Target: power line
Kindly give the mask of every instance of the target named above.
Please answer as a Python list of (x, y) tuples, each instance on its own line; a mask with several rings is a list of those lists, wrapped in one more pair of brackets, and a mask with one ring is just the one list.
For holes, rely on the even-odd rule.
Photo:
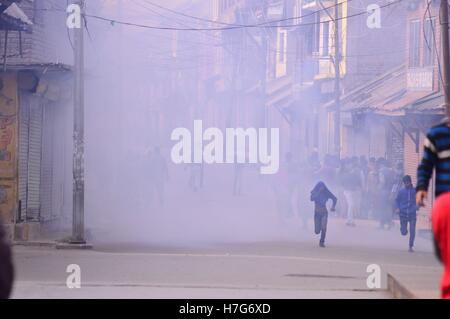
[[(100, 20), (110, 22), (113, 26), (115, 23), (138, 27), (150, 29), (161, 30), (172, 30), (179, 31), (188, 30), (195, 31), (202, 31), (221, 30), (225, 28), (212, 28), (214, 29), (206, 28), (187, 28), (165, 27), (151, 26), (121, 21), (107, 18), (96, 15), (90, 15), (86, 14), (85, 16), (94, 18)], [(330, 22), (331, 20), (326, 21), (322, 21), (311, 23), (307, 23), (295, 25), (296, 26), (308, 26), (322, 24)], [(183, 39), (179, 39), (180, 42), (190, 43), (195, 44), (202, 45), (211, 46), (211, 43), (206, 43), (200, 42), (190, 41)], [(281, 20), (286, 20), (299, 19), (321, 11), (323, 11), (323, 9), (307, 14), (302, 16), (283, 19)], [(337, 19), (337, 20), (341, 20), (362, 15), (367, 12), (360, 12), (355, 14)], [(51, 8), (46, 9), (38, 9), (36, 10), (51, 11), (58, 11), (66, 13), (66, 10)], [(399, 3), (403, 0), (398, 0), (398, 1), (389, 3), (380, 7), (382, 8), (390, 6), (397, 3)], [(246, 25), (241, 25), (243, 26), (238, 28), (247, 27), (251, 28), (258, 27), (258, 25)], [(270, 27), (271, 28), (286, 27), (288, 26), (267, 26), (263, 29)], [(220, 47), (224, 44), (219, 43), (212, 46), (216, 47)], [(273, 23), (273, 20), (268, 22), (264, 22), (259, 25), (262, 25), (268, 23)], [(155, 36), (162, 37), (168, 39), (170, 39), (161, 35), (153, 35)], [(287, 52), (287, 54), (298, 54), (295, 52)], [(270, 49), (270, 51), (279, 52), (278, 50), (274, 49)], [(348, 0), (337, 4), (348, 2), (353, 0)], [(146, 7), (145, 7), (140, 4), (141, 7), (152, 10)], [(213, 37), (220, 40), (222, 39), (218, 37)], [(163, 17), (169, 18), (165, 16), (158, 14)], [(330, 8), (336, 6), (336, 5), (328, 7)], [(145, 2), (150, 3), (150, 2), (143, 0)], [(229, 27), (224, 29), (229, 30)], [(168, 9), (168, 10), (175, 11), (175, 10)]]
[[(385, 52), (376, 54), (368, 54), (362, 55), (364, 54), (354, 55), (346, 55), (342, 57), (350, 58), (356, 58), (364, 56), (371, 56), (386, 55), (399, 53), (404, 51), (393, 51), (389, 52)], [(283, 51), (275, 49), (270, 49), (270, 51), (278, 53), (285, 53), (289, 55), (295, 55), (298, 53), (296, 52)], [(212, 43), (203, 43), (195, 42), (179, 39), (181, 41), (189, 43), (207, 45), (211, 46)], [(49, 9), (42, 9), (40, 10), (56, 11), (60, 11), (65, 13), (65, 10), (53, 8)], [(223, 46), (223, 44), (220, 43), (212, 45), (213, 46), (219, 48)], [(386, 6), (401, 2), (401, 1), (393, 2), (382, 7), (388, 7)], [(358, 16), (366, 12), (362, 12), (352, 15), (353, 16)], [(310, 23), (306, 25), (314, 25), (320, 23)], [(351, 16), (346, 16), (341, 18), (340, 20), (347, 18)], [(287, 18), (290, 19), (295, 19), (299, 17), (297, 17)], [(330, 21), (322, 21), (323, 24)], [(192, 59), (196, 58), (195, 56), (188, 58)], [(144, 8), (150, 9), (144, 6), (139, 5)], [(164, 54), (164, 52), (160, 52), (159, 54)], [(265, 24), (270, 22), (262, 22)], [(318, 10), (313, 13), (317, 12), (322, 10)], [(158, 14), (162, 17), (163, 15)], [(164, 37), (168, 39), (170, 38)], [(353, 0), (348, 0), (351, 1)], [(201, 56), (204, 57), (206, 56)]]
[[(178, 11), (159, 5), (147, 0), (142, 0), (145, 2), (153, 6), (158, 8), (172, 13), (178, 15), (193, 19), (211, 23), (233, 27), (246, 27), (247, 25), (227, 23), (222, 21), (212, 20), (191, 15)], [(269, 21), (265, 21), (261, 23), (255, 24), (255, 26), (263, 26), (267, 24), (270, 24), (282, 22), (294, 20), (307, 17), (323, 11), (329, 9), (333, 8), (336, 6), (353, 1), (354, 0), (346, 0), (339, 3), (311, 12), (300, 17), (291, 17), (277, 20)]]
[[(255, 24), (251, 25), (233, 26), (218, 28), (191, 28), (193, 27), (184, 28), (170, 27), (156, 26), (141, 24), (118, 20), (119, 19), (112, 19), (104, 17), (98, 15), (88, 14), (84, 14), (84, 16), (95, 19), (111, 23), (112, 25), (117, 24), (136, 27), (141, 28), (157, 30), (178, 31), (219, 31), (236, 30), (246, 28), (260, 28), (264, 29), (294, 27), (300, 27), (304, 26), (317, 25), (334, 21), (332, 20), (327, 20), (315, 22), (307, 23), (303, 23), (287, 25), (263, 25)], [(365, 11), (345, 16), (335, 19), (335, 21), (347, 20), (347, 19), (367, 14), (368, 12)], [(397, 0), (383, 5), (379, 9), (389, 7), (395, 4), (402, 2), (404, 0)], [(299, 19), (303, 17), (293, 17), (285, 19), (282, 20), (295, 19)]]

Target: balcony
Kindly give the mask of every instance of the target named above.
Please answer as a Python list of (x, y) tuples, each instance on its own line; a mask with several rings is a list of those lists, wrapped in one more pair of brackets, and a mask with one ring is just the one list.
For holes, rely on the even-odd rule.
[(409, 68), (407, 72), (407, 86), (409, 90), (414, 91), (433, 91), (433, 81), (434, 75), (433, 68), (429, 67), (424, 67), (422, 68)]

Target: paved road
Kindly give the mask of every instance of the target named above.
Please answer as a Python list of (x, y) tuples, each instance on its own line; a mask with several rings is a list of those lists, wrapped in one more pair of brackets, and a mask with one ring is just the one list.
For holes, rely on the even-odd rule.
[[(48, 248), (14, 247), (18, 279), (14, 293), (15, 298), (41, 297), (46, 298), (112, 297), (129, 298), (385, 298), (391, 297), (386, 290), (387, 273), (393, 273), (426, 296), (437, 297), (441, 267), (433, 256), (431, 241), (417, 237), (415, 254), (407, 253), (408, 238), (400, 236), (398, 224), (390, 231), (377, 229), (374, 222), (358, 221), (355, 228), (345, 226), (342, 219), (330, 218), (327, 237), (327, 249), (318, 248), (318, 237), (313, 234), (311, 219), (307, 230), (303, 230), (297, 213), (287, 219), (281, 219), (277, 212), (277, 202), (269, 180), (255, 171), (246, 173), (243, 196), (232, 196), (233, 166), (226, 175), (222, 172), (214, 178), (214, 170), (205, 171), (205, 188), (198, 192), (191, 192), (185, 185), (189, 173), (181, 168), (171, 172), (172, 182), (168, 185), (166, 202), (163, 207), (154, 202), (147, 202), (148, 194), (138, 193), (139, 189), (123, 188), (129, 193), (104, 195), (108, 200), (101, 201), (92, 196), (87, 206), (87, 224), (92, 230), (93, 251), (60, 251)], [(66, 267), (70, 264), (79, 264), (82, 271), (82, 288), (73, 290), (66, 288)], [(382, 289), (371, 290), (366, 287), (367, 267), (371, 264), (378, 264), (382, 271)], [(312, 206), (308, 199), (302, 202), (302, 213), (312, 215)]]
[[(434, 258), (430, 241), (418, 238), (415, 254), (405, 251), (406, 239), (398, 235), (398, 229), (387, 231), (378, 230), (370, 224), (348, 229), (340, 220), (330, 220), (328, 247), (323, 249), (317, 247), (317, 238), (309, 231), (299, 234), (298, 240), (221, 243), (198, 245), (175, 246), (124, 244), (107, 244), (97, 243), (93, 251), (72, 251), (16, 246), (14, 250), (17, 270), (17, 280), (13, 297), (18, 298), (219, 298), (390, 298), (386, 289), (386, 272), (408, 275), (413, 278), (427, 277), (427, 287), (432, 290), (430, 296), (436, 297), (441, 268)], [(82, 271), (82, 289), (66, 289), (66, 267), (70, 264), (79, 264)], [(382, 289), (371, 290), (366, 287), (367, 266), (373, 263), (380, 265), (382, 270)], [(354, 240), (364, 235), (372, 240)]]

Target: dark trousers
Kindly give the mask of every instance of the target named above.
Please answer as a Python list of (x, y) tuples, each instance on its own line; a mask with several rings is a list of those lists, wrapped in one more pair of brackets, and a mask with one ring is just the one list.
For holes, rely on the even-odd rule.
[(327, 228), (328, 212), (315, 212), (314, 218), (315, 226), (315, 233), (318, 234), (320, 233), (321, 235), (320, 239), (320, 243), (324, 244), (326, 235)]
[(416, 228), (416, 216), (411, 217), (405, 216), (400, 216), (400, 230), (402, 235), (405, 236), (408, 234), (408, 222), (409, 224), (409, 231), (410, 235), (409, 242), (409, 246), (412, 248), (414, 245), (415, 236)]

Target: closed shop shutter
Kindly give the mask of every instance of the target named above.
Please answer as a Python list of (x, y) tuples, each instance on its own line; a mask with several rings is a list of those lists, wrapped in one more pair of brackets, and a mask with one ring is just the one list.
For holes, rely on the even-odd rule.
[(54, 128), (55, 118), (53, 105), (44, 105), (43, 110), (42, 144), (41, 169), (41, 174), (40, 207), (40, 221), (49, 221), (55, 219), (54, 212), (52, 205), (53, 193), (53, 156), (54, 134)]
[(18, 182), (18, 198), (21, 206), (20, 215), (22, 220), (26, 218), (27, 206), (27, 192), (28, 170), (28, 155), (29, 119), (29, 95), (21, 94), (20, 97), (19, 120), (19, 144), (18, 175), (19, 173)]
[(399, 133), (402, 129), (396, 123), (392, 123), (388, 130), (387, 139), (387, 149), (388, 147), (387, 156), (387, 160), (394, 165), (398, 163), (403, 163), (404, 157), (404, 145), (403, 136)]
[(21, 202), (22, 208), (21, 217), (30, 220), (38, 221), (40, 216), (40, 193), (41, 171), (42, 130), (42, 105), (39, 99), (28, 93), (21, 93), (21, 112), (19, 145), (19, 199)]

